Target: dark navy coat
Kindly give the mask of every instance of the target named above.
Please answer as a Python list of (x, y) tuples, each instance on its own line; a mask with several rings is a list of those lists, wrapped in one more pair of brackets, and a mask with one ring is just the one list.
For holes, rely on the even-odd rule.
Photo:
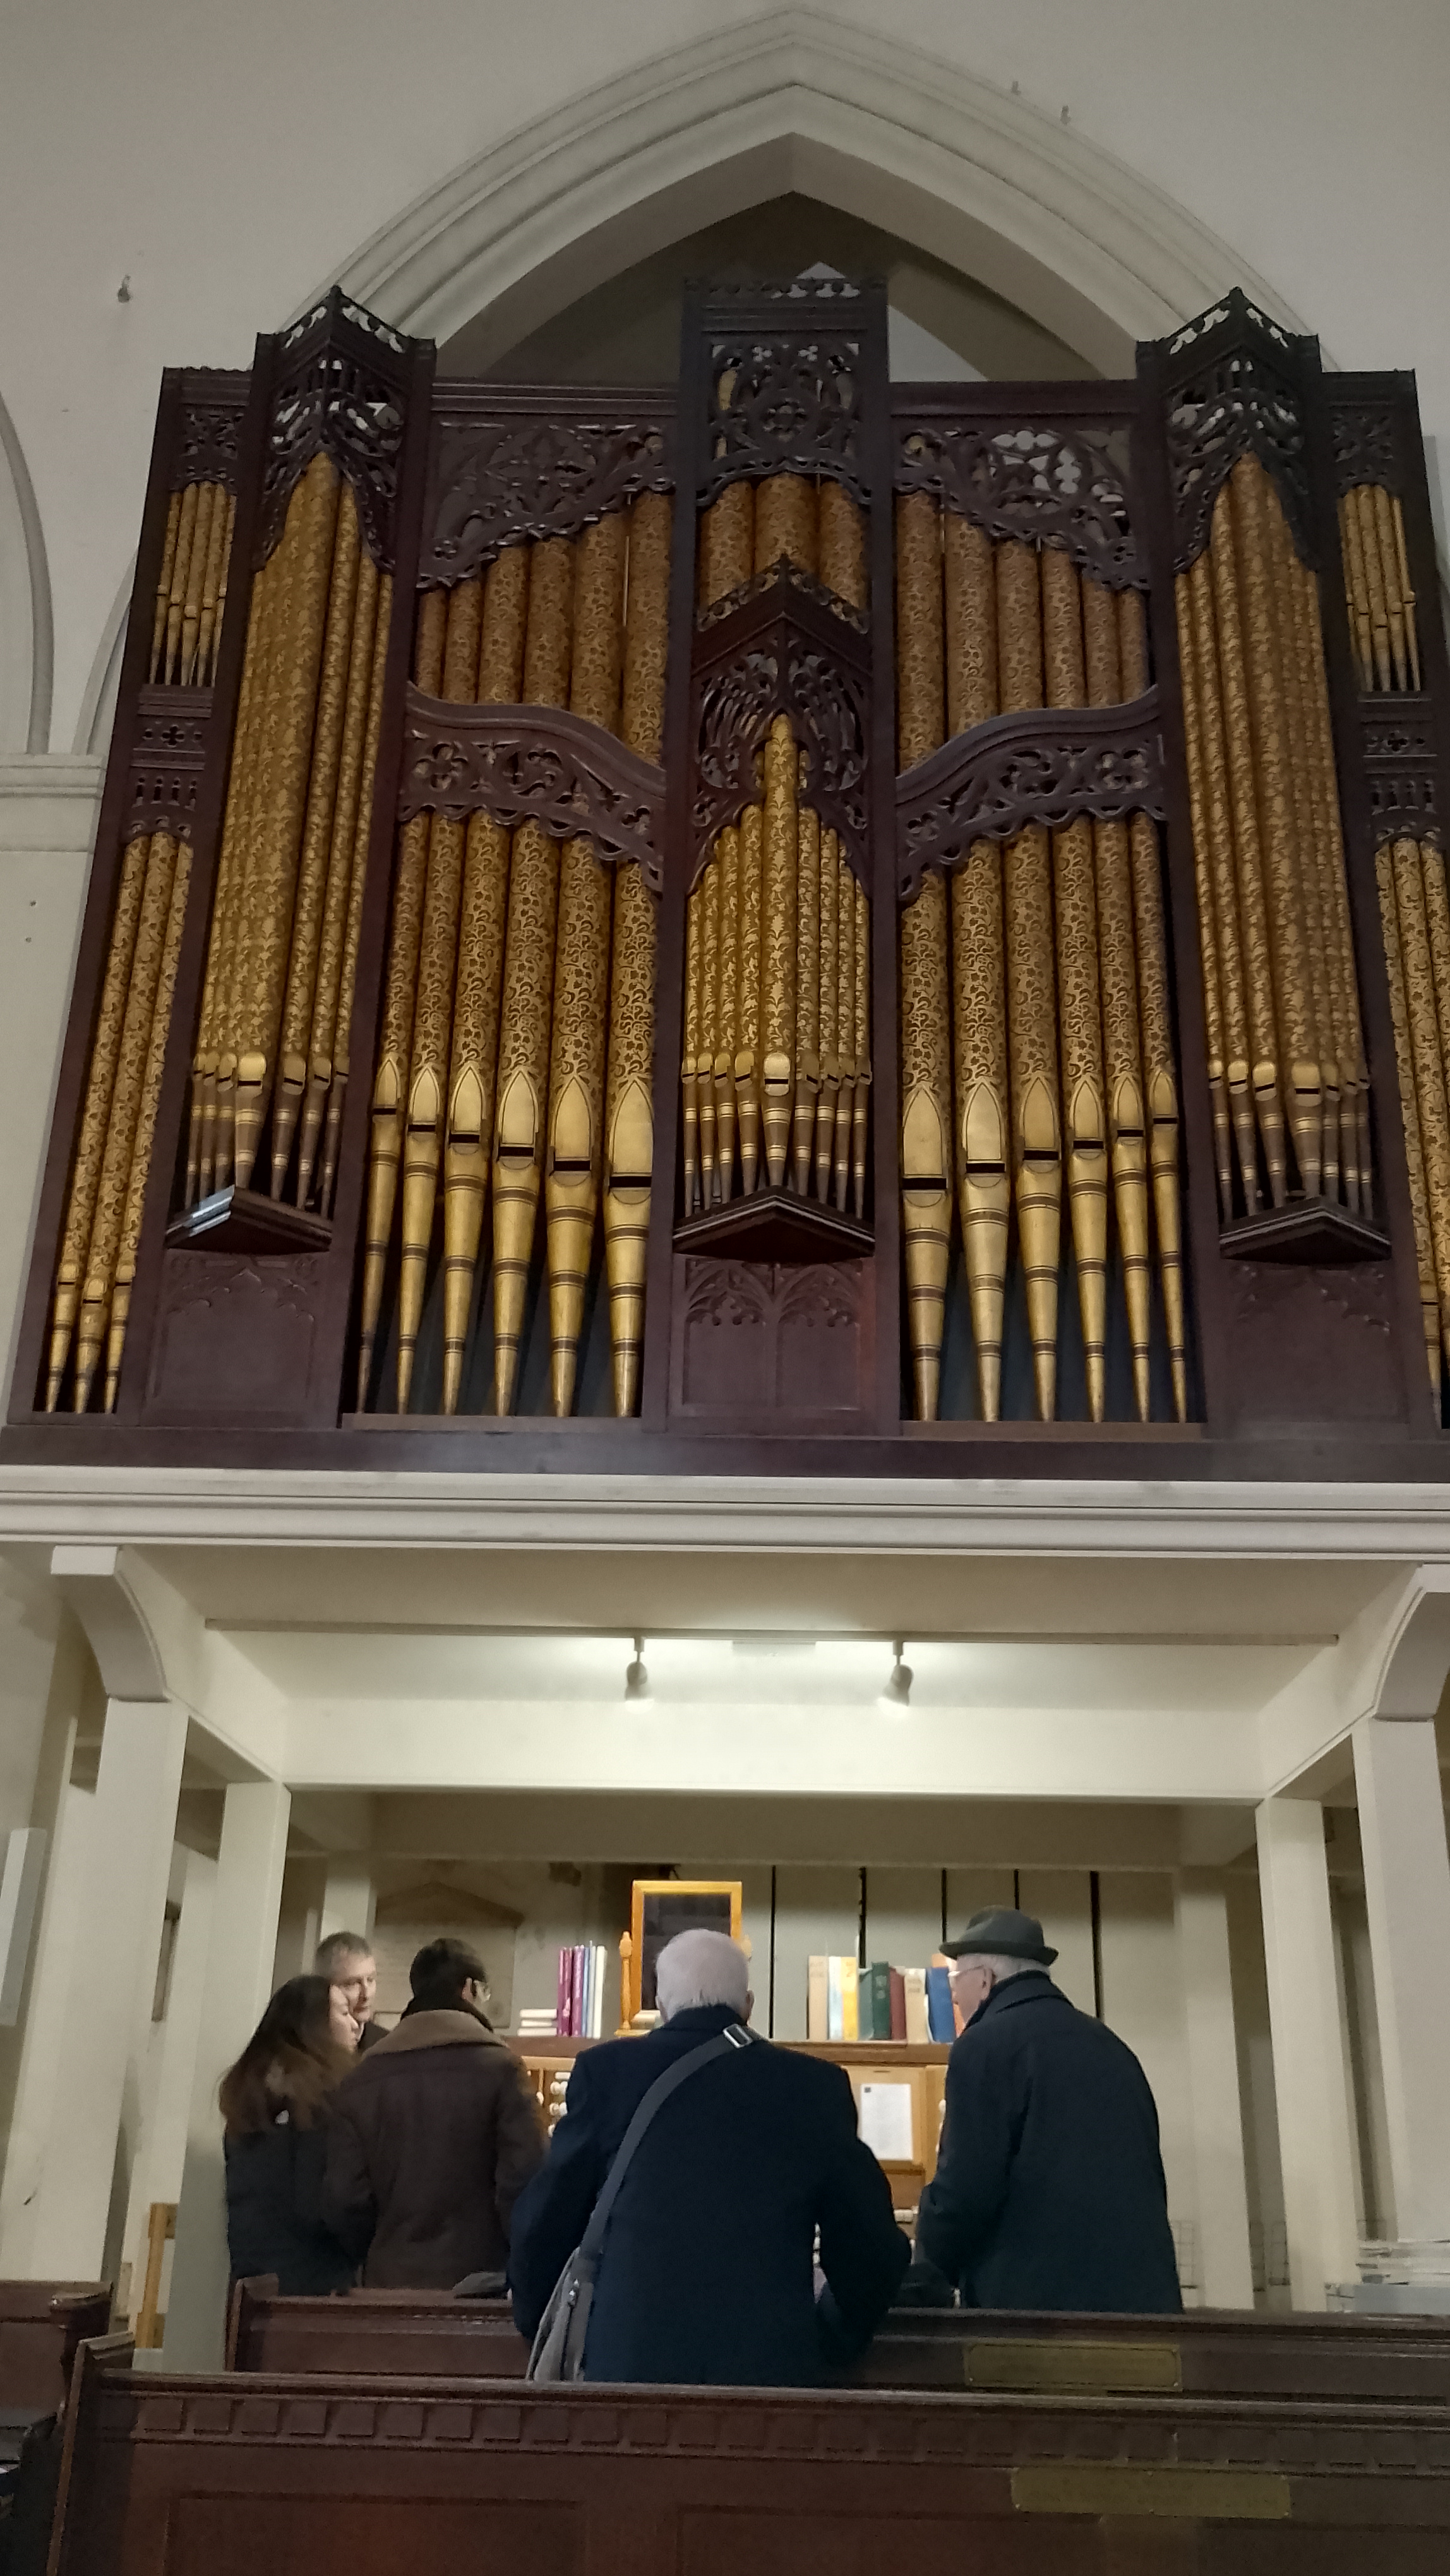
[(229, 2259), (233, 2279), (275, 2273), (283, 2296), (324, 2295), (351, 2287), (357, 2277), (355, 2260), (324, 2222), (322, 2206), (328, 2131), (322, 2122), (304, 2131), (283, 2116), (261, 2131), (224, 2139)]
[[(859, 2138), (850, 2083), (840, 2068), (758, 2042), (696, 2072), (662, 2105), (634, 2156), (609, 2220), (589, 2323), (584, 2376), (591, 2380), (732, 2385), (811, 2385), (868, 2341), (909, 2261), (909, 2246), (894, 2221), (886, 2175)], [(683, 2011), (649, 2035), (605, 2044), (578, 2056), (546, 2162), (515, 2203), (508, 2272), (517, 2324), (532, 2339), (559, 2273), (578, 2243), (635, 2108), (658, 2073), (737, 2018), (724, 2006)], [(830, 2287), (818, 2318), (813, 2285), (813, 2240), (819, 2227), (820, 2261)]]
[(1043, 1973), (1030, 1971), (994, 1987), (952, 2049), (947, 2071), (945, 2120), (936, 2174), (922, 2195), (916, 2233), (918, 2251), (960, 2286), (963, 2303), (971, 2307), (1141, 2313), (1177, 2311), (1181, 2304), (1153, 2096), (1139, 2063), (1126, 2045), (1101, 2023), (1077, 2010)]

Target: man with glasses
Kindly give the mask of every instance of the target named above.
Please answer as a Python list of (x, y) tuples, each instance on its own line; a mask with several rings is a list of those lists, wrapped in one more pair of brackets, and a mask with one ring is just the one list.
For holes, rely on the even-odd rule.
[(1141, 2313), (1176, 2311), (1181, 2303), (1153, 2095), (1135, 2055), (1104, 2024), (1074, 2007), (1047, 1974), (1058, 1953), (1044, 1943), (1041, 1923), (1014, 1908), (989, 1908), (973, 1917), (960, 1939), (947, 1945), (954, 1998), (965, 2023), (948, 2060), (944, 2125), (935, 2175), (921, 2196), (916, 2231), (917, 2254), (958, 2286), (965, 2307)]

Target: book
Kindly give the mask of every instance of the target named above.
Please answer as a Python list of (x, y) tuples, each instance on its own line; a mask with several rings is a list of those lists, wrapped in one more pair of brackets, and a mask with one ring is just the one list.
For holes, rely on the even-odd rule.
[(556, 2035), (569, 2035), (572, 2030), (570, 2006), (571, 1996), (570, 1972), (571, 1968), (571, 1951), (567, 1948), (561, 1948), (558, 1955), (557, 1993), (555, 2023)]
[(606, 1944), (595, 1944), (595, 1971), (593, 1997), (593, 2010), (589, 2034), (597, 2039), (602, 2037), (608, 1956)]
[(572, 2035), (583, 2035), (583, 1999), (584, 1953), (583, 1945), (573, 1945), (571, 1952), (571, 1975), (570, 2030)]
[(950, 1984), (950, 1970), (945, 1966), (932, 1965), (925, 1972), (928, 2027), (930, 2039), (934, 2041), (952, 2041), (956, 2035), (956, 2023)]
[(812, 1954), (808, 1960), (807, 1993), (807, 2039), (814, 2041), (826, 2041), (829, 2036), (828, 2022), (827, 1961), (825, 1954)]
[(888, 1963), (876, 1962), (863, 1972), (862, 1981), (866, 1997), (860, 2011), (860, 2037), (875, 2040), (889, 2041), (892, 2035), (891, 2020), (891, 1970)]
[(907, 2038), (905, 1996), (905, 1972), (893, 1965), (889, 1970), (889, 2036), (891, 2040), (904, 2042)]
[(586, 2037), (592, 2035), (593, 1995), (595, 1976), (595, 1954), (593, 1944), (583, 1944), (582, 1949), (579, 2034)]
[(854, 1957), (843, 1956), (840, 1963), (842, 2022), (840, 2037), (845, 2041), (856, 2041), (860, 2034), (858, 1994), (858, 1962)]
[(926, 2043), (930, 2037), (927, 2014), (926, 1971), (923, 1967), (909, 1967), (903, 1972), (904, 1980), (905, 2035), (908, 2041), (915, 2044)]
[(843, 1962), (838, 1955), (829, 1955), (826, 1960), (827, 1982), (827, 2038), (836, 2042), (844, 2037), (842, 1974)]

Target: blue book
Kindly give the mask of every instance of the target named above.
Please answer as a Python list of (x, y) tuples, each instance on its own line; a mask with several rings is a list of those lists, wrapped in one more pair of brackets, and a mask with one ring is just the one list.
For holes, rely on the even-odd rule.
[(956, 2036), (955, 2020), (950, 1987), (950, 1970), (946, 1967), (928, 1966), (926, 1973), (928, 2027), (931, 2041), (952, 2042)]

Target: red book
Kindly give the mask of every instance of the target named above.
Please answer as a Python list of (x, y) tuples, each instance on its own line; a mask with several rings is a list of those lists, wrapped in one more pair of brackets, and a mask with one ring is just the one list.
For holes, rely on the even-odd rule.
[(904, 2041), (906, 2037), (905, 1987), (903, 1972), (894, 1966), (890, 1970), (890, 2039)]

